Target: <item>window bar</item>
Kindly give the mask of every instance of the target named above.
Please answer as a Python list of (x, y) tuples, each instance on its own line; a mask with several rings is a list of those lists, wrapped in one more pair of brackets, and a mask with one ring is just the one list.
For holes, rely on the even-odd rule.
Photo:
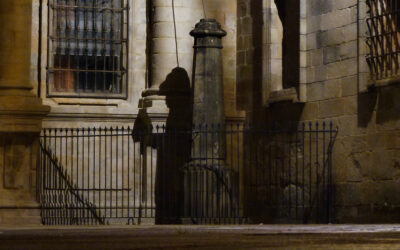
[(106, 21), (104, 20), (106, 16), (106, 13), (104, 9), (104, 3), (106, 2), (102, 2), (102, 20), (102, 31), (103, 47), (102, 51), (103, 59), (103, 87), (102, 89), (104, 94), (106, 91), (106, 71), (105, 73), (106, 67), (106, 48), (107, 50), (106, 42), (105, 37), (106, 39)]
[[(68, 23), (66, 12), (64, 18), (63, 17), (63, 12), (62, 8), (57, 6), (57, 15), (59, 15), (61, 24), (60, 25), (59, 36), (62, 36), (63, 32), (65, 36), (66, 33), (67, 35), (67, 27)], [(59, 46), (57, 55), (59, 59), (59, 62), (58, 67), (61, 68), (66, 67), (63, 64), (62, 56), (64, 43), (61, 38), (60, 40), (59, 38), (60, 44), (60, 48)], [(58, 76), (59, 78), (58, 86), (57, 87), (58, 89), (62, 88), (63, 80), (64, 76), (64, 72), (59, 72)], [(67, 63), (68, 65), (67, 64), (68, 69), (70, 66), (70, 62), (68, 57)], [(67, 2), (64, 3), (67, 4)], [(63, 52), (66, 53), (66, 52), (67, 51)], [(64, 0), (67, 1), (69, 0)], [(65, 22), (62, 21), (64, 20)], [(64, 26), (65, 24), (65, 28)]]
[(394, 52), (393, 48), (394, 44), (394, 32), (393, 28), (394, 22), (394, 17), (393, 0), (388, 0), (389, 4), (389, 7), (387, 7), (388, 11), (390, 14), (389, 18), (390, 22), (388, 26), (389, 26), (388, 33), (389, 31), (389, 43), (390, 63), (390, 74), (393, 75), (394, 73), (395, 64), (394, 59)]
[(115, 42), (113, 41), (115, 37), (114, 33), (116, 32), (115, 27), (114, 29), (115, 22), (114, 21), (115, 16), (114, 5), (114, 1), (111, 1), (110, 22), (110, 40), (109, 44), (110, 48), (110, 63), (109, 61), (111, 67), (110, 67), (113, 73), (111, 73), (111, 82), (109, 88), (108, 86), (108, 91), (112, 93), (113, 92), (115, 91), (115, 84), (114, 79), (116, 74), (115, 73), (115, 67), (114, 48), (115, 50), (114, 46)]
[(386, 77), (387, 75), (387, 69), (388, 65), (387, 58), (385, 43), (386, 43), (385, 30), (386, 29), (385, 22), (385, 16), (383, 2), (381, 1), (377, 1), (377, 4), (380, 3), (380, 12), (378, 16), (378, 18), (380, 26), (380, 33), (379, 33), (382, 38), (381, 51), (382, 58), (383, 62), (383, 67), (381, 73), (382, 71), (382, 77)]
[(398, 19), (398, 1), (396, 0), (392, 0), (392, 5), (391, 3), (392, 9), (393, 22), (392, 27), (392, 51), (394, 58), (394, 74), (398, 74), (399, 66), (399, 58), (398, 54), (399, 52), (398, 33), (398, 24), (399, 26)]
[[(51, 67), (55, 67), (54, 66), (54, 61), (51, 66), (50, 59), (50, 53), (51, 49), (54, 50), (54, 44), (58, 42), (55, 39), (55, 41), (48, 38), (55, 33), (56, 33), (56, 28), (54, 24), (55, 20), (56, 20), (55, 11), (51, 11), (51, 7), (52, 3), (51, 0), (49, 0), (47, 7), (48, 7), (47, 13), (48, 15), (47, 38), (48, 36), (47, 43), (47, 55), (46, 72), (46, 76), (47, 94), (49, 91), (49, 73), (48, 69)], [(54, 74), (52, 75), (53, 79), (53, 84), (54, 82)], [(52, 87), (54, 88), (54, 84)]]
[(377, 75), (379, 75), (379, 79), (381, 79), (383, 76), (385, 64), (383, 53), (384, 53), (384, 48), (383, 46), (384, 42), (384, 38), (382, 35), (382, 29), (383, 31), (382, 23), (381, 19), (382, 19), (381, 15), (379, 15), (379, 10), (378, 1), (373, 1), (374, 5), (375, 19), (377, 20), (376, 33), (376, 37), (379, 38), (378, 42), (379, 46), (377, 51), (377, 55), (381, 61), (379, 72)]
[[(67, 57), (68, 65), (66, 71), (61, 70), (60, 73), (64, 76), (62, 79), (63, 82), (70, 77), (69, 74), (73, 74), (75, 79), (75, 74), (74, 69), (79, 67), (79, 61), (77, 61), (78, 56), (79, 52), (79, 49), (77, 37), (79, 18), (77, 14), (77, 7), (70, 8), (64, 7), (65, 12), (66, 14), (65, 18), (67, 27), (65, 32), (64, 37), (69, 38), (73, 38), (75, 45), (75, 56), (72, 56), (72, 60), (74, 65), (71, 64), (71, 54), (72, 50), (71, 45), (71, 39), (66, 40), (60, 37), (59, 39), (67, 43), (67, 47), (65, 53)], [(71, 19), (72, 19), (68, 13), (69, 11), (73, 12), (74, 24), (74, 32), (73, 30), (74, 36), (72, 33), (71, 23)], [(77, 6), (77, 2), (71, 3), (71, 0), (66, 0), (66, 6), (69, 6), (71, 4), (71, 6)], [(74, 88), (77, 89), (78, 87), (76, 83), (79, 83), (79, 80), (76, 81), (74, 79)], [(68, 81), (63, 84), (66, 85), (67, 90), (68, 88)], [(60, 65), (62, 69), (65, 67)], [(79, 79), (79, 74), (77, 78)], [(62, 58), (62, 55), (59, 56)]]
[(380, 39), (378, 35), (379, 31), (377, 22), (375, 21), (377, 20), (375, 10), (376, 10), (375, 6), (371, 1), (367, 1), (367, 5), (368, 4), (370, 8), (371, 16), (367, 21), (371, 36), (369, 39), (372, 42), (371, 53), (370, 57), (375, 71), (375, 79), (379, 79), (380, 78), (379, 74), (382, 62), (381, 63), (381, 58), (378, 57), (379, 52)]
[[(129, 0), (128, 2), (127, 0), (126, 5), (122, 6), (126, 9), (125, 13), (122, 13), (122, 18), (125, 14), (126, 16), (126, 25), (124, 25), (124, 26), (121, 33), (123, 37), (124, 34), (126, 38), (124, 48), (125, 46), (125, 52), (126, 56), (124, 57), (123, 58), (123, 53), (122, 44), (121, 47), (121, 63), (122, 63), (125, 62), (124, 66), (121, 65), (121, 69), (124, 69), (123, 75), (124, 74), (125, 75), (125, 79), (124, 80), (126, 88), (125, 91), (125, 97), (127, 97), (128, 77), (128, 74), (127, 74), (129, 67), (129, 25), (130, 21), (129, 16)], [(121, 85), (122, 83), (122, 78), (121, 80)], [(122, 0), (123, 2), (124, 4), (124, 0)]]
[(391, 31), (390, 33), (391, 27), (391, 13), (388, 6), (390, 0), (387, 0), (386, 4), (382, 3), (382, 5), (385, 5), (383, 10), (385, 14), (384, 16), (385, 24), (386, 27), (384, 33), (385, 38), (386, 42), (386, 50), (385, 54), (387, 58), (387, 64), (386, 73), (386, 77), (388, 77), (391, 75), (392, 63), (391, 43)]
[(383, 53), (385, 58), (386, 65), (384, 73), (385, 73), (385, 77), (389, 77), (390, 75), (391, 64), (390, 51), (389, 52), (390, 47), (389, 34), (390, 17), (390, 13), (387, 6), (388, 4), (388, 0), (384, 2), (382, 1), (381, 0), (382, 16), (382, 26), (383, 30), (382, 31), (382, 35), (384, 40), (384, 44), (383, 45), (384, 49)]
[[(117, 68), (121, 70), (123, 69), (122, 67), (123, 63), (124, 39), (124, 31), (125, 33), (124, 24), (124, 13), (125, 12), (121, 11), (120, 16), (120, 28), (119, 32), (120, 42), (119, 48), (120, 52), (119, 64)], [(121, 85), (123, 80), (124, 74), (124, 72), (123, 72), (119, 75), (119, 79), (117, 85), (117, 91), (118, 93), (122, 93), (122, 87)], [(121, 9), (123, 10), (125, 7), (125, 1), (123, 0), (121, 0), (120, 5), (121, 3)], [(127, 53), (126, 55), (127, 59), (129, 56)], [(125, 43), (126, 45), (126, 40)]]
[(88, 0), (84, 0), (84, 7), (85, 7), (82, 12), (83, 12), (84, 18), (84, 22), (85, 48), (84, 52), (85, 58), (85, 70), (86, 68), (85, 77), (85, 91), (87, 91), (89, 90), (88, 83), (88, 66), (89, 48), (89, 34), (88, 19), (89, 14), (88, 12), (89, 8), (87, 8), (89, 4), (88, 5)]
[(94, 59), (94, 73), (93, 92), (96, 93), (97, 89), (97, 68), (98, 50), (97, 46), (98, 40), (97, 19), (97, 9), (95, 5), (95, 1), (92, 1), (92, 9), (93, 7), (92, 15), (93, 21), (92, 28), (94, 43), (93, 53)]
[(86, 0), (59, 0), (57, 1), (49, 2), (49, 17), (48, 24), (53, 28), (48, 29), (48, 57), (52, 56), (52, 60), (48, 60), (47, 69), (47, 83), (52, 82), (53, 86), (54, 92), (74, 92), (80, 96), (77, 92), (90, 93), (95, 93), (99, 90), (104, 94), (122, 94), (122, 79), (128, 80), (124, 76), (128, 64), (128, 60), (123, 55), (128, 52), (128, 38), (124, 38), (128, 32), (126, 20), (129, 18), (127, 11), (129, 10), (128, 3), (124, 1), (120, 0), (112, 2), (106, 1), (99, 2)]
[(389, 10), (390, 12), (390, 16), (389, 41), (390, 48), (389, 48), (391, 60), (390, 63), (391, 71), (391, 75), (394, 75), (395, 73), (396, 64), (395, 61), (395, 48), (394, 50), (395, 42), (394, 38), (395, 34), (394, 26), (395, 24), (395, 13), (393, 0), (388, 0), (389, 2), (388, 12)]

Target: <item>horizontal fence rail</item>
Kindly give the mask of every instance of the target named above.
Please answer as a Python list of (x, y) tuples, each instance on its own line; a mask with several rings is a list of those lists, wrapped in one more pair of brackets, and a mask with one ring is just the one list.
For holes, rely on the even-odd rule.
[(161, 224), (233, 224), (257, 222), (273, 223), (296, 222), (329, 222), (333, 214), (332, 148), (337, 131), (332, 124), (315, 124), (298, 124), (288, 127), (276, 126), (265, 128), (258, 128), (245, 124), (198, 125), (188, 128), (174, 128), (164, 125), (160, 125), (137, 128), (128, 127), (100, 128), (62, 128), (43, 129), (40, 142), (40, 162), (37, 182), (42, 213), (43, 224), (138, 224), (146, 221)]

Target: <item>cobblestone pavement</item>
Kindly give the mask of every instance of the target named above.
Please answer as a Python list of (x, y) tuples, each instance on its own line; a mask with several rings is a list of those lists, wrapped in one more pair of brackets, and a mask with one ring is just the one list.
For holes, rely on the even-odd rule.
[(284, 225), (280, 226), (268, 225), (259, 225), (257, 226), (146, 226), (122, 227), (34, 227), (28, 228), (0, 227), (0, 249), (21, 249), (25, 250), (34, 249), (130, 249), (400, 249), (400, 225), (355, 225), (311, 226), (296, 226)]

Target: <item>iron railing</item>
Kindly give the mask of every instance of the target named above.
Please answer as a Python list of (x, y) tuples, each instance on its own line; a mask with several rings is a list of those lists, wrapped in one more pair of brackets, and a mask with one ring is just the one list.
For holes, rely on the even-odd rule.
[(245, 165), (244, 176), (246, 199), (246, 215), (252, 218), (254, 222), (271, 223), (328, 223), (334, 221), (334, 188), (332, 176), (332, 155), (334, 142), (338, 131), (332, 123), (313, 123), (283, 127), (277, 124), (269, 129), (253, 129), (245, 132), (243, 159)]
[(337, 130), (331, 125), (317, 123), (296, 125), (284, 128), (280, 126), (260, 129), (244, 124), (214, 125), (202, 125), (184, 129), (171, 128), (164, 125), (138, 129), (126, 128), (44, 129), (41, 135), (40, 167), (38, 173), (38, 186), (43, 222), (47, 224), (106, 224), (119, 223), (134, 224), (141, 223), (145, 220), (162, 224), (188, 223), (193, 224), (231, 224), (255, 222), (273, 223), (330, 222), (333, 216), (332, 148)]

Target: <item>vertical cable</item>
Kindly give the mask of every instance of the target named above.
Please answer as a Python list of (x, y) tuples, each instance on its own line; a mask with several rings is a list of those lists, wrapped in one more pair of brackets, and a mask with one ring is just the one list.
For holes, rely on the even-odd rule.
[(202, 4), (203, 10), (204, 18), (207, 19), (206, 11), (205, 7), (204, 0), (202, 0)]
[(172, 8), (173, 16), (174, 32), (175, 39), (176, 53), (177, 67), (179, 67), (179, 56), (178, 49), (177, 32), (176, 26), (175, 9), (174, 0), (172, 0)]

